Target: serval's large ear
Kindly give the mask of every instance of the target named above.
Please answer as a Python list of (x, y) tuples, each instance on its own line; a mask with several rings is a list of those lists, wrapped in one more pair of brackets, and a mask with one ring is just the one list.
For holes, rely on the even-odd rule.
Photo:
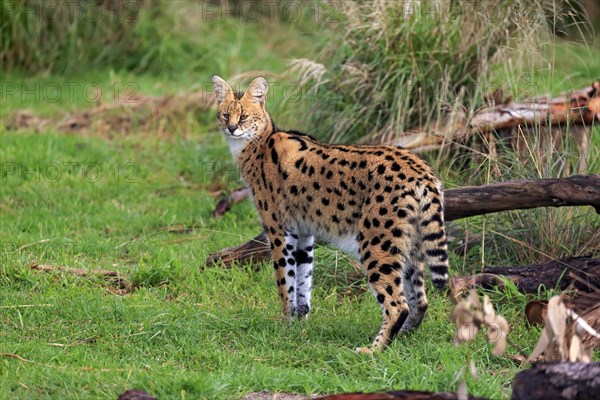
[(213, 88), (218, 104), (222, 103), (225, 99), (232, 95), (233, 98), (233, 92), (231, 88), (228, 83), (219, 76), (216, 75), (212, 77)]
[(258, 77), (252, 81), (246, 90), (245, 95), (249, 97), (252, 101), (259, 104), (264, 105), (268, 88), (268, 85), (266, 81), (263, 77)]

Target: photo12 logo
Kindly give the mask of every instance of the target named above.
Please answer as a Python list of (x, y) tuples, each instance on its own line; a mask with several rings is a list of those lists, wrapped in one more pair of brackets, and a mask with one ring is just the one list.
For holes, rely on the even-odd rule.
[(0, 163), (0, 171), (1, 179), (3, 183), (13, 179), (17, 179), (22, 181), (43, 182), (56, 182), (64, 180), (70, 181), (81, 180), (90, 183), (94, 183), (104, 179), (116, 183), (135, 183), (139, 182), (139, 167), (135, 162), (115, 163), (104, 165), (96, 162), (84, 163), (73, 161), (67, 162), (55, 162), (45, 163), (39, 162), (31, 164), (19, 162), (4, 162)]
[(66, 102), (71, 103), (81, 100), (85, 102), (96, 104), (100, 101), (127, 104), (134, 104), (138, 102), (137, 93), (139, 92), (139, 88), (137, 84), (133, 82), (129, 82), (122, 84), (116, 82), (104, 89), (99, 83), (93, 82), (35, 82), (31, 83), (19, 82), (0, 82), (0, 103), (15, 102), (19, 102), (23, 104), (38, 103), (49, 103)]
[(217, 2), (209, 1), (202, 1), (202, 22), (217, 21), (224, 22), (228, 20), (236, 22), (256, 23), (275, 22), (279, 21), (290, 23), (305, 21), (319, 23), (339, 23), (337, 16), (342, 5), (343, 0), (316, 1), (306, 1), (256, 0), (254, 1), (221, 1)]
[[(325, 82), (321, 84), (311, 86), (292, 81), (278, 81), (267, 79), (268, 83), (268, 89), (266, 97), (267, 103), (272, 104), (279, 101), (289, 104), (299, 104), (299, 103), (311, 105), (325, 104), (329, 103), (334, 104), (341, 101), (341, 93), (338, 86), (333, 82)], [(203, 101), (207, 103), (211, 102), (213, 98), (213, 89), (212, 82), (203, 82), (202, 87), (204, 96)], [(238, 92), (243, 93), (247, 88), (247, 83), (243, 84), (239, 82), (230, 83), (233, 92)]]
[(110, 18), (116, 23), (136, 23), (139, 15), (141, 2), (133, 0), (105, 1), (67, 0), (57, 0), (53, 1), (37, 0), (30, 1), (16, 0), (3, 0), (2, 10), (7, 20), (13, 19), (20, 19), (37, 22), (48, 21), (73, 21), (77, 19), (92, 22), (96, 22), (101, 19)]

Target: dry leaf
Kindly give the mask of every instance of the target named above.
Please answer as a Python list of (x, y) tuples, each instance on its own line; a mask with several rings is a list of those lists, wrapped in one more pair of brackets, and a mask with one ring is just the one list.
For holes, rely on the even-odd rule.
[(541, 301), (531, 301), (526, 305), (525, 310), (525, 314), (529, 324), (534, 325), (542, 325), (547, 313), (547, 302)]
[(458, 302), (455, 307), (452, 314), (452, 319), (456, 326), (457, 330), (454, 343), (459, 344), (462, 342), (473, 341), (482, 325), (486, 327), (486, 334), (489, 342), (494, 344), (493, 354), (497, 356), (501, 355), (505, 352), (507, 343), (507, 337), (509, 330), (508, 324), (504, 318), (496, 314), (491, 301), (487, 295), (484, 296), (482, 304), (475, 290), (471, 290), (465, 300)]
[(465, 381), (463, 380), (462, 379), (458, 386), (457, 393), (457, 399), (460, 400), (468, 400), (468, 389)]
[(479, 309), (481, 306), (481, 304), (478, 296), (476, 290), (472, 289), (472, 291), (471, 289), (467, 298), (467, 305), (476, 309)]
[(578, 335), (574, 335), (571, 340), (571, 344), (569, 350), (569, 361), (571, 362), (575, 362), (580, 358), (581, 344), (581, 340)]
[(559, 296), (555, 296), (550, 299), (548, 304), (547, 321), (555, 336), (559, 337), (561, 341), (564, 337), (565, 332), (566, 328), (566, 309)]
[(548, 330), (544, 328), (542, 331), (540, 338), (534, 349), (530, 355), (525, 362), (528, 363), (540, 356), (546, 349), (550, 343), (550, 339), (549, 335)]
[[(495, 356), (500, 356), (504, 354), (506, 350), (507, 342), (507, 338), (509, 330), (509, 326), (506, 320), (503, 316), (499, 315), (495, 317), (494, 323), (488, 326), (488, 338), (491, 343), (496, 343), (491, 353)], [(492, 341), (492, 337), (491, 331), (495, 335), (496, 339)]]
[(473, 379), (476, 380), (478, 379), (477, 370), (477, 368), (472, 358), (469, 362), (469, 371)]
[(572, 310), (566, 307), (560, 296), (554, 296), (548, 301), (547, 314), (545, 318), (544, 328), (540, 338), (533, 351), (526, 361), (526, 364), (545, 352), (545, 361), (561, 361), (582, 362), (590, 362), (591, 359), (592, 347), (584, 347), (582, 339), (584, 332), (594, 336), (599, 334), (591, 327)]

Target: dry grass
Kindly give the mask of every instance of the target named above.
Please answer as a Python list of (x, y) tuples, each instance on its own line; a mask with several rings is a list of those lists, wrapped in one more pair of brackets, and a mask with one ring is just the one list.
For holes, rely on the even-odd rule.
[(323, 63), (306, 59), (293, 60), (291, 64), (301, 83), (313, 92), (321, 92), (321, 101), (317, 101), (311, 111), (311, 122), (316, 127), (331, 126), (332, 130), (325, 138), (334, 141), (389, 141), (397, 134), (432, 121), (442, 121), (449, 113), (470, 115), (481, 102), (486, 89), (485, 83), (494, 65), (504, 62), (511, 55), (528, 52), (524, 59), (530, 60), (534, 51), (551, 35), (545, 15), (557, 18), (561, 10), (548, 7), (551, 2), (514, 0), (510, 2), (496, 1), (459, 3), (447, 1), (433, 2), (412, 2), (410, 13), (406, 13), (405, 2), (392, 2), (380, 0), (372, 3), (345, 1), (341, 10), (344, 30), (326, 46), (320, 59), (327, 60)]

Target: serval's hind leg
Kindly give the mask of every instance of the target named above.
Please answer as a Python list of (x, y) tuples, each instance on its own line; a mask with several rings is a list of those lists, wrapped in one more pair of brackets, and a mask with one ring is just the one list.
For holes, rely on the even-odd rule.
[[(371, 290), (382, 310), (383, 324), (373, 343), (371, 348), (358, 348), (356, 351), (370, 353), (376, 350), (381, 350), (388, 346), (402, 328), (409, 315), (409, 305), (406, 301), (402, 271), (406, 268), (407, 260), (404, 255), (408, 254), (410, 242), (409, 238), (402, 238), (398, 230), (396, 230), (396, 237), (391, 238), (384, 233), (374, 232), (365, 237), (362, 242), (368, 241), (369, 246), (361, 246), (361, 261)], [(395, 228), (401, 230), (399, 222)]]

